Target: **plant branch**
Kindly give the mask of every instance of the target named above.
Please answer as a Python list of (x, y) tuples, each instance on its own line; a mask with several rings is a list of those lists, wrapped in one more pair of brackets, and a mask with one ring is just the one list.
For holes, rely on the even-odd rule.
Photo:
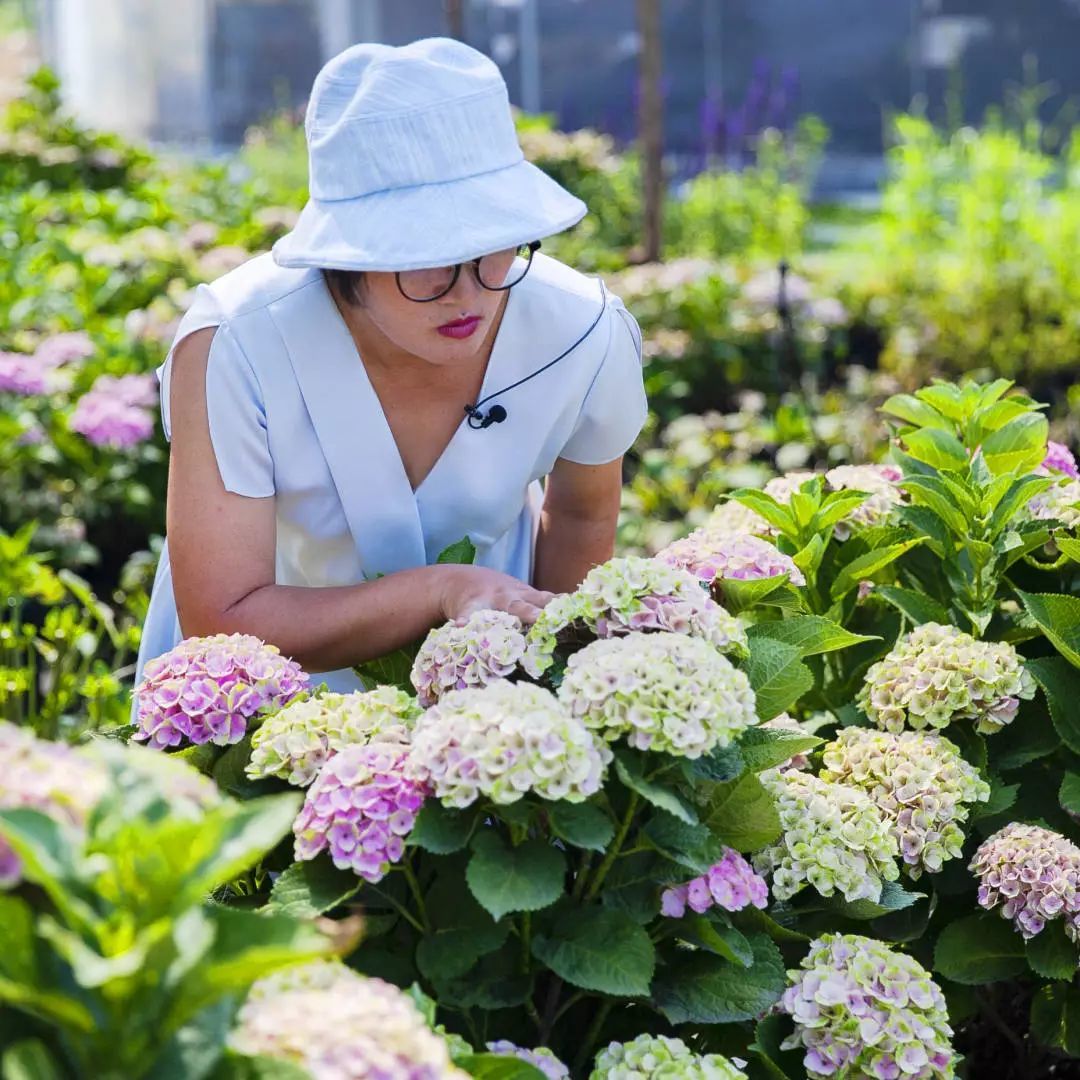
[(636, 792), (631, 792), (627, 807), (615, 837), (609, 850), (599, 867), (585, 895), (586, 901), (594, 898), (598, 892), (617, 857), (628, 834), (636, 811), (639, 804), (639, 797)]

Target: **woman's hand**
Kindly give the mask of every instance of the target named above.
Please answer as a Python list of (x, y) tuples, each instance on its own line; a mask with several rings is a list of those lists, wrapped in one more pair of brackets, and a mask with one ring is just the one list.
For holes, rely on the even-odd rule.
[(554, 594), (538, 590), (511, 576), (494, 570), (476, 566), (455, 565), (442, 567), (440, 606), (444, 618), (449, 621), (463, 621), (478, 610), (487, 609), (502, 610), (516, 616), (528, 626), (536, 621), (542, 608), (552, 599)]

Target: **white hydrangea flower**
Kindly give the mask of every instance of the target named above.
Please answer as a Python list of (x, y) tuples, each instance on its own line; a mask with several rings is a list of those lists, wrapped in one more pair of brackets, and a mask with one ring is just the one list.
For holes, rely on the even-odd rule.
[(991, 789), (976, 768), (963, 759), (957, 746), (941, 736), (916, 732), (888, 733), (870, 729), (846, 728), (824, 750), (822, 780), (854, 786), (865, 792), (890, 824), (909, 876), (915, 880), (925, 872), (938, 872), (945, 861), (960, 856), (965, 837), (961, 826), (968, 818), (969, 804), (988, 801)]
[(544, 609), (530, 631), (523, 666), (532, 677), (540, 677), (553, 663), (558, 646), (565, 637), (589, 640), (623, 635), (635, 631), (667, 631), (701, 638), (722, 651), (743, 654), (747, 646), (746, 633), (739, 621), (711, 598), (693, 574), (653, 559), (640, 557), (616, 558), (592, 569), (575, 592), (554, 598)]
[(721, 1054), (696, 1054), (681, 1039), (660, 1035), (643, 1034), (628, 1043), (613, 1042), (597, 1055), (589, 1080), (747, 1080), (746, 1074)]
[(529, 791), (547, 800), (583, 801), (601, 788), (605, 768), (612, 756), (606, 744), (599, 740), (548, 691), (531, 684), (500, 682), (481, 688), (451, 691), (422, 715), (415, 728), (409, 762), (410, 775), (431, 785), (434, 795), (449, 807), (465, 808), (484, 795), (500, 805), (517, 802)]
[(330, 757), (348, 746), (362, 745), (376, 738), (382, 741), (408, 742), (410, 729), (421, 710), (409, 695), (393, 687), (381, 686), (371, 690), (345, 694), (326, 692), (294, 702), (265, 720), (253, 736), (251, 760), (246, 767), (246, 774), (253, 779), (278, 776), (297, 786), (307, 787)]
[(772, 873), (771, 889), (775, 899), (787, 900), (809, 884), (826, 898), (838, 892), (847, 900), (869, 899), (876, 902), (880, 898), (883, 881), (897, 879), (899, 872), (895, 862), (899, 847), (888, 824), (868, 796), (857, 788), (829, 782), (799, 771), (778, 772), (770, 771), (760, 777), (776, 799), (783, 832), (778, 842), (754, 856), (754, 868), (760, 873)]
[(671, 633), (657, 633), (598, 640), (571, 656), (557, 695), (573, 715), (582, 719), (585, 725), (608, 741), (624, 737), (633, 748), (695, 758), (731, 743), (746, 728), (757, 723), (754, 694), (745, 673), (735, 668), (726, 657), (702, 640)]
[(1013, 646), (1005, 642), (982, 642), (955, 627), (926, 622), (909, 633), (888, 654), (869, 669), (856, 701), (872, 722), (884, 730), (898, 732), (907, 728), (943, 728), (955, 720), (974, 719), (977, 732), (992, 735), (1013, 720), (1021, 699), (1031, 699), (1037, 686)]

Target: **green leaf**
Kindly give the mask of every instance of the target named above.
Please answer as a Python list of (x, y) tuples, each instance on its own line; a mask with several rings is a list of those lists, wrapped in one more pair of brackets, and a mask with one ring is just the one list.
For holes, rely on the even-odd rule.
[(789, 577), (785, 572), (771, 577), (743, 580), (731, 578), (718, 579), (720, 602), (731, 614), (739, 614), (769, 598), (788, 583)]
[(583, 989), (619, 996), (642, 996), (648, 994), (655, 966), (655, 954), (653, 944), (645, 930), (624, 912), (599, 908), (586, 908), (573, 911), (560, 919), (549, 935), (536, 934), (532, 947), (533, 955), (568, 983)]
[(1045, 416), (1032, 412), (1026, 412), (1010, 420), (987, 437), (982, 444), (982, 451), (990, 471), (996, 475), (1014, 472), (1029, 472), (1041, 464), (1046, 452), (1048, 433), (1048, 422)]
[(475, 562), (476, 554), (476, 549), (470, 538), (466, 536), (460, 540), (444, 549), (437, 557), (436, 564), (441, 565), (450, 564), (471, 565)]
[(910, 540), (876, 549), (859, 556), (844, 565), (833, 581), (830, 591), (830, 598), (835, 601), (840, 599), (859, 586), (860, 582), (879, 572), (913, 548), (924, 542), (923, 537)]
[(720, 921), (702, 916), (687, 917), (680, 924), (677, 932), (679, 937), (740, 967), (750, 967), (754, 961), (754, 953), (748, 938), (735, 928)]
[(517, 1057), (490, 1053), (484, 1053), (460, 1057), (455, 1062), (456, 1066), (478, 1080), (545, 1080), (545, 1075), (540, 1069)]
[(1009, 809), (1015, 804), (1020, 788), (1020, 784), (1005, 784), (1000, 779), (991, 777), (991, 793), (988, 801), (984, 803), (976, 803), (972, 810), (972, 821), (988, 818), (1004, 812)]
[(947, 626), (951, 621), (950, 615), (945, 607), (927, 595), (913, 590), (896, 586), (881, 585), (875, 589), (874, 595), (880, 597), (901, 612), (915, 627), (928, 622), (936, 622)]
[(994, 914), (966, 916), (946, 926), (937, 940), (934, 957), (934, 969), (946, 978), (962, 984), (977, 985), (1003, 980), (1020, 974), (1026, 966), (1023, 940), (1006, 919)]
[(1065, 745), (1075, 752), (1080, 754), (1080, 710), (1076, 707), (1080, 698), (1080, 671), (1061, 657), (1045, 657), (1026, 661), (1025, 667), (1045, 693), (1052, 722), (1056, 731)]
[(477, 817), (471, 812), (450, 809), (433, 800), (429, 800), (421, 809), (407, 838), (408, 844), (438, 855), (448, 855), (464, 849), (467, 845)]
[(967, 535), (970, 530), (969, 522), (959, 507), (954, 504), (949, 491), (940, 478), (936, 476), (913, 476), (902, 479), (901, 485), (908, 494), (915, 505), (928, 508), (956, 534), (960, 536)]
[(267, 908), (299, 918), (314, 918), (342, 904), (357, 892), (362, 882), (354, 873), (336, 868), (327, 856), (313, 860), (295, 862), (280, 874), (272, 887)]
[(566, 869), (564, 855), (541, 838), (533, 838), (515, 847), (508, 846), (504, 839), (492, 830), (486, 830), (475, 837), (472, 844), (473, 852), (466, 871), (466, 880), (473, 897), (497, 920), (509, 912), (540, 910), (552, 904), (563, 894)]
[(786, 987), (785, 965), (778, 949), (766, 935), (756, 934), (749, 939), (753, 955), (753, 963), (747, 967), (704, 954), (690, 955), (657, 978), (653, 996), (654, 1006), (673, 1024), (691, 1023), (720, 1024), (756, 1019), (778, 1000)]
[(781, 1050), (781, 1045), (791, 1028), (791, 1023), (786, 1016), (775, 1014), (768, 1014), (756, 1024), (754, 1041), (748, 1049), (757, 1054), (769, 1080), (805, 1080), (806, 1073), (802, 1053), (796, 1050)]
[(1080, 563), (1080, 540), (1070, 538), (1062, 536), (1058, 536), (1054, 538), (1057, 546), (1063, 554), (1067, 556), (1071, 561)]
[(381, 685), (391, 686), (409, 693), (415, 692), (411, 680), (412, 667), (422, 642), (418, 641), (383, 656), (375, 658), (354, 666), (354, 670), (369, 690)]
[(744, 771), (746, 765), (738, 743), (732, 743), (726, 746), (714, 748), (711, 752), (695, 759), (684, 759), (682, 766), (684, 774), (693, 782), (701, 779), (717, 782), (722, 782), (734, 779)]
[(1059, 802), (1063, 809), (1071, 815), (1080, 816), (1080, 774), (1072, 772), (1065, 772), (1059, 790)]
[(553, 803), (549, 811), (549, 819), (553, 833), (575, 847), (602, 853), (614, 837), (614, 825), (606, 813), (593, 803), (572, 804), (564, 801)]
[(208, 1006), (167, 1040), (145, 1075), (158, 1080), (202, 1080), (209, 1075), (221, 1058), (224, 1045), (233, 1024), (236, 1003), (227, 997)]
[(932, 406), (939, 412), (951, 420), (959, 422), (965, 419), (969, 412), (971, 406), (965, 403), (965, 397), (958, 386), (950, 383), (935, 381), (932, 385), (923, 387), (916, 391), (915, 395), (917, 399)]
[(830, 908), (842, 916), (854, 920), (862, 921), (874, 919), (909, 907), (925, 898), (925, 894), (908, 892), (896, 882), (885, 881), (878, 902), (865, 899), (849, 901), (840, 896), (833, 897), (829, 904)]
[(879, 407), (881, 411), (919, 427), (940, 427), (950, 431), (952, 427), (950, 422), (930, 404), (910, 394), (898, 394), (890, 397)]
[(762, 517), (782, 534), (791, 534), (797, 531), (792, 513), (787, 507), (778, 503), (770, 496), (761, 491), (753, 489), (739, 489), (731, 493), (729, 497), (754, 511)]
[(63, 1080), (64, 1073), (44, 1043), (37, 1039), (24, 1039), (7, 1047), (0, 1058), (0, 1079), (5, 1080)]
[(617, 750), (615, 754), (616, 773), (623, 784), (651, 804), (692, 825), (697, 823), (698, 817), (693, 808), (674, 790), (646, 777), (643, 757), (624, 750)]
[(795, 705), (814, 685), (813, 673), (801, 659), (802, 653), (800, 647), (767, 637), (757, 637), (753, 643), (745, 669), (755, 694), (757, 714), (762, 721), (767, 721)]
[(852, 633), (833, 621), (818, 615), (801, 615), (770, 622), (755, 624), (748, 629), (748, 637), (751, 643), (758, 639), (764, 638), (790, 645), (798, 649), (800, 657), (818, 655), (851, 647), (868, 641), (879, 640), (876, 636)]
[(755, 774), (749, 773), (730, 783), (716, 785), (709, 795), (704, 821), (710, 831), (724, 843), (738, 851), (750, 852), (759, 850), (779, 837), (782, 830), (774, 799)]
[(241, 741), (226, 748), (212, 767), (211, 776), (222, 791), (241, 800), (254, 797), (266, 791), (265, 781), (251, 779), (246, 773), (246, 769), (251, 760), (253, 732), (249, 732)]
[(1030, 615), (1043, 630), (1049, 640), (1074, 667), (1080, 667), (1080, 597), (1060, 594), (1030, 594), (1018, 590), (1018, 595)]
[(473, 920), (469, 925), (439, 929), (421, 939), (417, 947), (416, 959), (418, 968), (429, 981), (435, 982), (464, 976), (480, 958), (501, 948), (509, 936), (510, 924), (490, 921), (485, 925), (479, 925)]
[(1029, 500), (1054, 483), (1050, 477), (1026, 476), (1014, 479), (994, 508), (988, 526), (989, 535), (994, 538), (1013, 522), (1019, 510), (1028, 504)]
[(33, 911), (27, 901), (18, 896), (0, 893), (0, 975), (30, 986), (38, 984), (38, 969), (34, 945), (35, 932)]
[(1080, 991), (1073, 986), (1056, 983), (1039, 988), (1032, 1002), (1030, 1016), (1031, 1034), (1041, 1045), (1063, 1049), (1072, 1058), (1080, 1057)]
[(1060, 920), (1049, 921), (1036, 936), (1028, 940), (1025, 947), (1028, 964), (1035, 973), (1046, 978), (1058, 980), (1071, 979), (1076, 972), (1080, 961), (1076, 945), (1067, 938), (1064, 929), (1064, 923)]
[(227, 1051), (212, 1075), (212, 1080), (310, 1080), (310, 1073), (305, 1069), (292, 1063), (264, 1056), (249, 1056)]
[(968, 461), (968, 454), (960, 440), (954, 435), (940, 428), (923, 428), (904, 435), (903, 440), (907, 453), (912, 457), (936, 469), (946, 471), (955, 471), (966, 468)]
[(784, 763), (799, 754), (807, 752), (824, 741), (819, 737), (794, 731), (779, 729), (768, 729), (759, 727), (749, 729), (740, 736), (739, 744), (747, 769), (751, 772), (757, 773)]
[(705, 825), (690, 825), (662, 811), (653, 816), (642, 831), (645, 839), (667, 858), (695, 874), (704, 874), (723, 857), (723, 845)]

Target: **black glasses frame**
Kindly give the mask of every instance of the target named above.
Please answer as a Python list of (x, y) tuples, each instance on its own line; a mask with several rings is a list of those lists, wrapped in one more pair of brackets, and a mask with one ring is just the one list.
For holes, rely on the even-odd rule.
[(452, 291), (459, 279), (462, 267), (466, 265), (472, 266), (478, 284), (486, 290), (496, 292), (509, 290), (522, 281), (531, 267), (534, 255), (541, 247), (541, 240), (535, 240), (526, 245), (528, 249), (528, 260), (524, 271), (520, 277), (510, 284), (494, 287), (486, 285), (481, 279), (479, 264), (486, 255), (457, 264), (453, 267), (453, 273), (449, 283), (441, 292), (433, 296), (421, 299), (410, 296), (404, 289), (401, 282), (401, 271), (395, 272), (395, 278), (399, 291), (404, 298), (416, 303), (425, 303), (437, 301)]

